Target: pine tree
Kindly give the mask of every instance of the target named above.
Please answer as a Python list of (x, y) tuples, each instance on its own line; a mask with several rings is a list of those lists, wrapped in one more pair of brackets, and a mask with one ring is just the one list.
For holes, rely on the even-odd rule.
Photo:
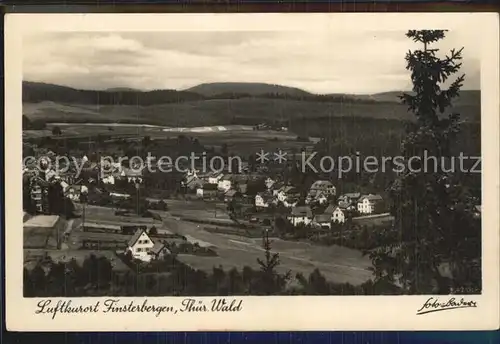
[(258, 258), (257, 261), (260, 266), (261, 279), (260, 288), (262, 293), (268, 295), (276, 295), (284, 291), (286, 284), (290, 278), (290, 271), (285, 274), (281, 274), (276, 271), (280, 263), (279, 253), (271, 253), (271, 241), (269, 240), (268, 231), (265, 231), (263, 238), (263, 247), (265, 251), (265, 260)]
[[(444, 115), (445, 111), (459, 94), (465, 75), (461, 75), (451, 82), (446, 90), (441, 88), (461, 67), (462, 50), (451, 50), (450, 54), (441, 59), (437, 55), (440, 49), (430, 48), (433, 44), (445, 38), (445, 30), (412, 30), (407, 32), (407, 37), (423, 45), (423, 49), (408, 52), (406, 56), (407, 68), (411, 73), (411, 79), (413, 83), (413, 94), (402, 94), (401, 99), (416, 116), (418, 120), (408, 130), (407, 135), (402, 144), (402, 155), (407, 158), (418, 157), (411, 166), (401, 173), (390, 191), (393, 199), (393, 211), (396, 219), (395, 228), (399, 234), (399, 241), (389, 240), (390, 232), (386, 235), (380, 247), (372, 253), (371, 257), (375, 267), (376, 279), (392, 282), (403, 287), (404, 292), (412, 294), (433, 293), (447, 294), (457, 287), (467, 286), (479, 290), (481, 281), (480, 265), (481, 245), (481, 224), (473, 215), (473, 199), (459, 181), (460, 174), (456, 171), (448, 172), (451, 159), (450, 144), (460, 129), (458, 114)], [(425, 170), (424, 153), (437, 158), (438, 163)], [(449, 266), (452, 273), (445, 277), (442, 272), (444, 266)]]

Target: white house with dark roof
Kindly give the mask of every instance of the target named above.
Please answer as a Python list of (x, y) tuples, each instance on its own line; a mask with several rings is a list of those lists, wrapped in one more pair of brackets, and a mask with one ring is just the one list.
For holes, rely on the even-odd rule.
[(127, 250), (131, 252), (133, 258), (141, 260), (148, 263), (151, 259), (151, 255), (149, 254), (151, 250), (155, 245), (153, 241), (146, 232), (145, 230), (139, 228), (130, 239), (127, 245)]
[(336, 206), (334, 210), (331, 215), (331, 221), (333, 222), (340, 223), (344, 223), (346, 220), (346, 211), (340, 207)]
[(380, 212), (383, 208), (383, 200), (382, 196), (378, 195), (370, 194), (369, 195), (365, 195), (360, 197), (357, 203), (357, 209), (360, 214), (371, 214)]
[(297, 206), (299, 207), (294, 207), (292, 208), (291, 213), (287, 218), (292, 224), (294, 226), (301, 224), (307, 225), (311, 223), (313, 219), (313, 214), (310, 207), (306, 206)]

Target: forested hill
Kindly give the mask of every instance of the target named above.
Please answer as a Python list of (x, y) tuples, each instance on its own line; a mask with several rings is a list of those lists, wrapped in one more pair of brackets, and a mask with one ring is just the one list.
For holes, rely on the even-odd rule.
[(106, 90), (102, 91), (94, 90), (81, 90), (68, 87), (50, 84), (30, 82), (25, 81), (23, 84), (23, 103), (36, 103), (46, 101), (50, 101), (58, 103), (75, 104), (130, 105), (151, 105), (187, 101), (202, 100), (204, 97), (195, 93), (185, 91), (169, 90), (157, 90), (145, 92), (135, 90), (123, 89)]
[[(152, 105), (174, 103), (180, 103), (188, 101), (224, 99), (257, 98), (283, 99), (322, 102), (365, 103), (369, 104), (384, 103), (400, 103), (398, 96), (403, 92), (387, 92), (368, 95), (344, 94), (313, 94), (297, 88), (284, 86), (261, 83), (206, 83), (184, 90), (164, 90), (142, 91), (129, 88), (115, 88), (104, 90), (84, 90), (51, 84), (23, 81), (23, 103), (35, 103), (47, 101), (70, 104), (133, 105)], [(474, 106), (480, 107), (480, 91), (471, 90), (467, 91), (461, 91), (460, 96), (456, 103), (457, 105)]]
[(261, 83), (206, 83), (184, 90), (163, 90), (143, 91), (127, 88), (113, 88), (105, 90), (84, 90), (51, 84), (23, 81), (23, 103), (36, 103), (46, 101), (68, 104), (130, 105), (153, 105), (173, 103), (181, 103), (190, 101), (251, 98), (268, 99), (283, 99), (301, 101), (326, 102), (377, 103), (394, 103), (398, 102), (397, 98), (388, 101), (371, 99), (368, 97), (352, 95), (338, 94), (319, 95), (310, 93), (300, 89), (291, 87)]

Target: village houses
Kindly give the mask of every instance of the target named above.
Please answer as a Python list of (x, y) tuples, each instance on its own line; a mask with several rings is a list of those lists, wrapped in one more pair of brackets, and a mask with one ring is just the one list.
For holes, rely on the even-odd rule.
[(192, 170), (194, 171), (188, 171), (186, 174), (185, 179), (181, 182), (181, 186), (191, 191), (194, 191), (202, 187), (205, 183), (205, 181), (201, 178), (199, 176), (196, 170)]
[(342, 208), (349, 210), (356, 210), (357, 208), (357, 202), (361, 196), (361, 194), (359, 193), (345, 193), (338, 198), (338, 205)]
[(218, 189), (224, 194), (231, 189), (238, 189), (239, 191), (239, 185), (247, 184), (248, 182), (249, 177), (245, 175), (235, 174), (226, 174), (219, 180), (218, 185)]
[(290, 221), (293, 226), (297, 226), (301, 224), (308, 225), (312, 222), (313, 218), (313, 216), (311, 208), (307, 206), (300, 206), (296, 207), (293, 207), (290, 214), (287, 218)]
[(383, 209), (383, 199), (380, 195), (376, 195), (370, 194), (369, 195), (365, 195), (360, 197), (357, 203), (357, 209), (360, 214), (372, 214), (381, 212)]
[(329, 216), (330, 217), (330, 221), (336, 223), (343, 223), (346, 221), (347, 217), (347, 213), (348, 211), (344, 208), (331, 204), (325, 209), (324, 214)]
[(311, 186), (309, 190), (308, 194), (306, 198), (306, 204), (312, 203), (325, 204), (329, 197), (336, 195), (336, 189), (330, 181), (324, 180), (316, 180)]
[(162, 259), (165, 255), (168, 255), (172, 253), (170, 251), (162, 242), (156, 241), (153, 246), (150, 250), (150, 254), (151, 260), (158, 260)]

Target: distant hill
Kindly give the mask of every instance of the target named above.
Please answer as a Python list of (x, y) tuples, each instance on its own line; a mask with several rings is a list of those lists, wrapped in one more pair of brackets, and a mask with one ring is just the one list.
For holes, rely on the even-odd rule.
[[(205, 96), (192, 91), (162, 90), (153, 91), (119, 90), (103, 91), (81, 90), (51, 84), (23, 82), (23, 114), (37, 126), (42, 122), (71, 122), (140, 123), (173, 126), (193, 126), (239, 124), (255, 125), (263, 122), (276, 121), (287, 123), (291, 121), (301, 121), (307, 125), (312, 120), (336, 117), (351, 117), (402, 120), (411, 120), (415, 118), (398, 99), (399, 92), (389, 92), (370, 95), (354, 95), (344, 94), (316, 95), (296, 89), (283, 86), (260, 84), (230, 83), (218, 84), (225, 86), (213, 88), (214, 96)], [(470, 121), (480, 121), (480, 91), (462, 91), (451, 111), (460, 113), (463, 119)], [(256, 92), (255, 95), (240, 93), (225, 94), (221, 92), (233, 84), (240, 85), (234, 88), (241, 92)], [(211, 87), (215, 84), (203, 84), (197, 89)], [(259, 94), (258, 92), (271, 90), (276, 93)], [(278, 93), (286, 91), (291, 93)]]
[(266, 94), (288, 95), (294, 97), (312, 96), (312, 94), (298, 88), (262, 83), (225, 82), (221, 83), (204, 83), (185, 90), (185, 91), (197, 93), (206, 97), (211, 97), (223, 94), (245, 94), (251, 96), (256, 96)]
[(68, 87), (50, 84), (25, 81), (23, 81), (23, 103), (35, 103), (49, 101), (60, 103), (78, 104), (123, 105), (148, 105), (163, 104), (184, 101), (190, 101), (204, 99), (199, 95), (191, 92), (172, 90), (157, 90), (144, 92), (128, 89), (99, 91), (95, 90), (81, 90)]

